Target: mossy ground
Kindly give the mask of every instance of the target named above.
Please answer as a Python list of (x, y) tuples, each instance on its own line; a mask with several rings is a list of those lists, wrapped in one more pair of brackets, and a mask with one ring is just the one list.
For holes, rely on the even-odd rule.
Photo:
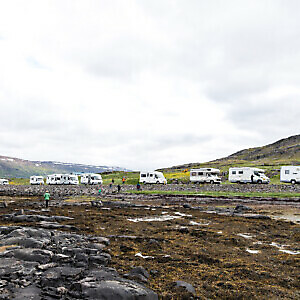
[[(151, 273), (147, 286), (155, 290), (164, 299), (178, 299), (182, 297), (172, 287), (172, 281), (183, 280), (192, 284), (195, 288), (198, 296), (202, 299), (212, 298), (227, 299), (279, 299), (299, 299), (300, 284), (299, 279), (300, 255), (292, 255), (279, 251), (278, 245), (289, 245), (282, 248), (294, 251), (300, 251), (300, 226), (294, 223), (275, 220), (251, 220), (239, 217), (209, 214), (196, 210), (184, 209), (178, 206), (164, 203), (159, 200), (154, 201), (139, 199), (135, 203), (146, 205), (155, 205), (157, 208), (113, 208), (105, 210), (87, 205), (77, 206), (51, 206), (50, 212), (45, 214), (70, 216), (75, 219), (64, 223), (77, 226), (81, 234), (89, 234), (109, 237), (111, 242), (109, 247), (112, 258), (111, 266), (116, 268), (120, 274), (126, 274), (133, 266), (143, 266)], [(21, 208), (36, 208), (29, 203), (43, 200), (36, 198), (6, 198), (7, 202), (13, 201), (2, 213), (12, 212)], [(188, 216), (162, 222), (134, 222), (127, 220), (142, 217), (169, 215), (173, 216), (179, 212)], [(86, 202), (96, 198), (85, 197), (66, 200), (70, 203), (75, 202)], [(146, 259), (136, 256), (137, 252), (150, 257)], [(247, 249), (260, 251), (256, 254), (248, 253)], [(191, 221), (196, 222), (201, 225), (191, 225)], [(248, 235), (252, 238), (246, 238), (238, 234)], [(1, 221), (0, 225), (12, 225)], [(29, 226), (39, 226), (29, 222)], [(265, 207), (260, 206), (260, 211)]]

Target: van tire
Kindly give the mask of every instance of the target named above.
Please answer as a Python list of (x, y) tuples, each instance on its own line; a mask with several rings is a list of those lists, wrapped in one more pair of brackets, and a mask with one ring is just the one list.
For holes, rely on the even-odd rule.
[(144, 180), (143, 184), (146, 185), (146, 182)]
[(262, 184), (262, 181), (260, 180), (257, 181), (258, 184)]
[(214, 184), (214, 181), (212, 180), (211, 179), (210, 184)]
[(292, 185), (296, 184), (296, 180), (294, 179), (292, 179), (291, 182), (291, 184), (294, 184)]

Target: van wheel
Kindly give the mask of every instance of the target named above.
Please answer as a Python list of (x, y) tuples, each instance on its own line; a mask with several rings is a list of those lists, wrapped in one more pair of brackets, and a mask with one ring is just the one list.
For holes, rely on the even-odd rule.
[(294, 184), (292, 185), (296, 184), (296, 180), (292, 179), (291, 182), (291, 184)]
[(146, 183), (144, 180), (143, 184), (145, 185)]
[(260, 180), (257, 181), (258, 184), (262, 184), (262, 181)]
[(159, 184), (159, 181), (157, 181), (156, 184)]
[(212, 180), (211, 179), (210, 184), (214, 184), (214, 181)]

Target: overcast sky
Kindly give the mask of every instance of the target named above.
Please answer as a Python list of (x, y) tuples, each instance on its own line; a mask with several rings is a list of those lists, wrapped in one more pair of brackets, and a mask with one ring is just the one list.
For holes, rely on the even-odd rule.
[(137, 170), (153, 169), (191, 162), (204, 162), (225, 156), (242, 149), (266, 144), (300, 132), (300, 1), (287, 0), (238, 0), (234, 1), (202, 0), (127, 0), (91, 1), (87, 0), (15, 1), (0, 0), (0, 155), (4, 155), (33, 160), (49, 160), (104, 165), (115, 165)]

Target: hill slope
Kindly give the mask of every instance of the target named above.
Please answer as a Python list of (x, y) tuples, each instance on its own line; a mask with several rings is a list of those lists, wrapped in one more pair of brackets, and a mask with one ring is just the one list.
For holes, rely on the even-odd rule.
[(46, 175), (56, 173), (71, 173), (73, 172), (100, 173), (108, 171), (129, 171), (125, 169), (120, 167), (99, 166), (79, 164), (67, 163), (56, 162), (48, 161), (32, 161), (15, 158), (4, 156), (0, 156), (0, 177), (4, 177), (8, 178), (17, 177), (27, 178), (33, 175)]
[(287, 165), (300, 165), (300, 135), (295, 135), (290, 137), (282, 139), (271, 144), (260, 147), (251, 148), (242, 150), (223, 158), (217, 159), (209, 162), (203, 163), (190, 163), (182, 165), (176, 166), (169, 168), (163, 170), (165, 171), (175, 169), (185, 169), (210, 166), (221, 167), (228, 167), (234, 165), (236, 166), (241, 165), (259, 165), (257, 166), (266, 165), (277, 166), (286, 164)]

